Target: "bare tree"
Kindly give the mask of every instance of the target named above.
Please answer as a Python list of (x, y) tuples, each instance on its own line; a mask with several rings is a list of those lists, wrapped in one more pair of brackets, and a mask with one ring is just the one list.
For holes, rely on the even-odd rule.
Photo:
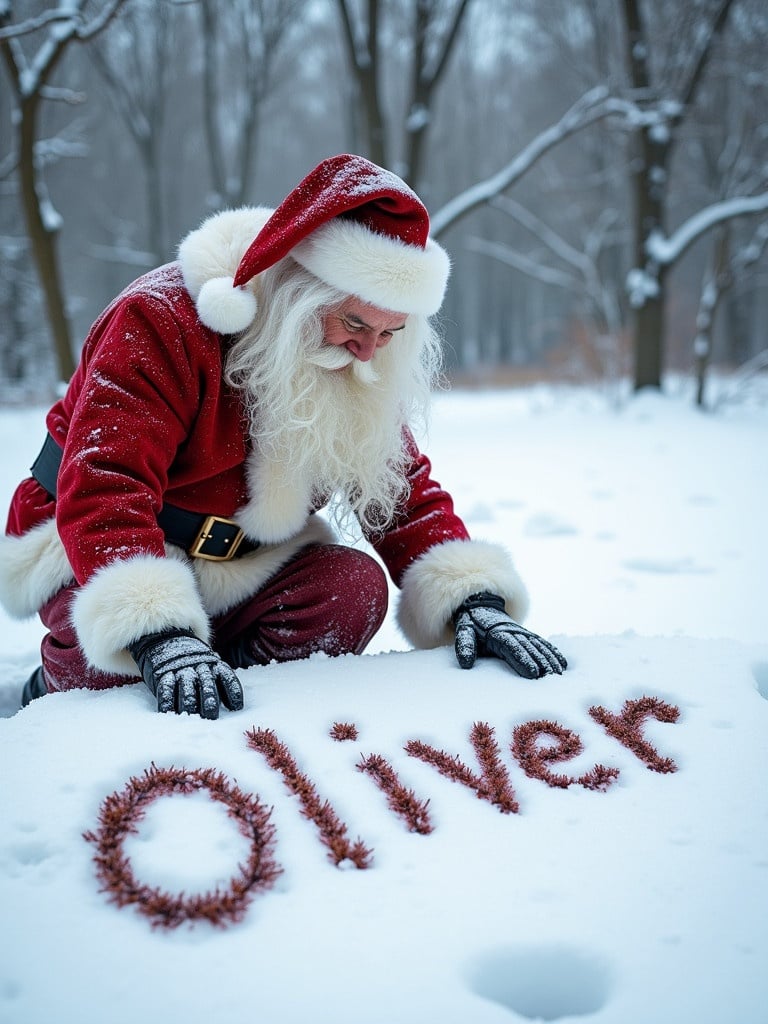
[[(710, 262), (703, 280), (696, 323), (696, 333), (694, 341), (694, 350), (697, 388), (696, 393), (696, 405), (704, 407), (707, 375), (713, 353), (713, 334), (716, 316), (722, 300), (729, 290), (744, 276), (744, 272), (759, 262), (768, 248), (768, 219), (761, 222), (747, 244), (737, 248), (735, 253), (728, 221), (715, 233), (715, 242)], [(768, 347), (762, 354), (768, 354)]]
[(420, 187), (424, 169), (425, 145), (429, 126), (433, 116), (433, 107), (436, 90), (444, 74), (462, 23), (468, 8), (468, 0), (458, 0), (452, 10), (448, 10), (442, 0), (416, 0), (413, 38), (414, 42), (409, 103), (406, 121), (406, 155), (405, 160), (406, 176), (415, 186)]
[(437, 237), (472, 211), (496, 198), (516, 183), (546, 154), (569, 137), (602, 119), (617, 116), (624, 120), (643, 120), (644, 116), (636, 105), (628, 101), (610, 95), (605, 86), (598, 86), (579, 98), (560, 119), (540, 132), (505, 166), (489, 178), (470, 186), (441, 207), (431, 219), (432, 234)]
[(199, 0), (202, 24), (205, 142), (209, 159), (213, 190), (210, 201), (212, 207), (243, 205), (252, 182), (253, 168), (258, 147), (261, 110), (274, 85), (282, 47), (296, 22), (297, 0)]
[[(765, 45), (768, 38), (768, 13), (752, 0), (746, 0), (735, 10), (729, 31), (712, 64), (707, 83), (702, 90), (696, 118), (698, 130), (689, 133), (682, 146), (685, 163), (696, 167), (699, 180), (693, 186), (708, 202), (739, 196), (759, 195), (768, 186), (768, 137), (763, 129), (765, 104), (768, 97), (768, 77), (765, 64)], [(698, 405), (704, 407), (709, 369), (715, 356), (716, 325), (721, 358), (734, 367), (754, 356), (752, 340), (760, 342), (759, 337), (748, 338), (745, 328), (749, 294), (753, 297), (761, 291), (758, 275), (761, 267), (766, 268), (765, 254), (768, 247), (768, 220), (759, 221), (756, 229), (751, 217), (725, 221), (710, 232), (707, 240), (710, 250), (702, 277), (693, 346)]]
[(611, 231), (615, 214), (607, 209), (587, 233), (580, 248), (575, 247), (529, 210), (509, 197), (503, 196), (492, 201), (491, 206), (514, 218), (539, 244), (539, 252), (522, 253), (508, 245), (470, 238), (469, 247), (475, 251), (494, 258), (547, 285), (564, 289), (575, 297), (577, 308), (581, 307), (583, 317), (592, 328), (591, 349), (599, 361), (599, 371), (608, 381), (616, 382), (621, 374), (619, 337), (622, 327), (620, 300), (616, 287), (602, 272), (601, 259), (607, 242), (611, 241)]
[(33, 319), (36, 311), (34, 274), (30, 272), (28, 247), (24, 237), (0, 236), (0, 260), (3, 270), (0, 276), (0, 314), (5, 330), (0, 332), (0, 381), (6, 381), (17, 387), (33, 376), (34, 356), (33, 339), (36, 340)]
[[(731, 0), (703, 0), (693, 5), (632, 0), (610, 9), (598, 0), (580, 0), (569, 7), (568, 17), (553, 19), (548, 33), (571, 76), (586, 86), (596, 77), (619, 86), (630, 78), (629, 98), (643, 110), (643, 117), (604, 120), (601, 158), (595, 162), (602, 177), (612, 183), (613, 195), (619, 194), (617, 177), (626, 167), (632, 185), (634, 249), (626, 278), (628, 296), (635, 308), (635, 386), (659, 385), (665, 346), (665, 307), (668, 273), (693, 243), (682, 234), (675, 236), (680, 248), (666, 244), (666, 223), (673, 205), (711, 207), (714, 201), (733, 197), (747, 199), (765, 186), (765, 153), (758, 148), (764, 103), (754, 103), (751, 122), (744, 114), (742, 97), (756, 82), (764, 82), (765, 17), (751, 0), (744, 0), (720, 46), (714, 46), (725, 31)], [(529, 259), (524, 272), (563, 287), (573, 281), (565, 268)], [(689, 221), (690, 239), (701, 239), (721, 214), (729, 224), (733, 210), (746, 211), (740, 202)], [(713, 255), (700, 308), (700, 323), (707, 319), (708, 300), (724, 291), (712, 288), (712, 270), (725, 257)], [(715, 248), (731, 229), (723, 227), (710, 233)], [(598, 135), (591, 131), (579, 142), (582, 155)], [(525, 254), (505, 252), (506, 263), (525, 262)], [(751, 177), (742, 172), (750, 146), (752, 151)], [(558, 167), (555, 172), (562, 192), (569, 185)], [(745, 67), (751, 48), (762, 55)], [(715, 274), (722, 284), (731, 272), (722, 269)], [(703, 175), (704, 163), (712, 164), (709, 183)], [(624, 39), (623, 65), (616, 39)], [(634, 142), (625, 161), (625, 138)], [(623, 18), (628, 31), (616, 33)], [(700, 352), (704, 335), (699, 331), (697, 345)], [(742, 274), (748, 265), (738, 262)], [(592, 213), (598, 223), (602, 213)]]
[[(472, 0), (411, 0), (409, 7), (412, 20), (408, 34), (411, 44), (411, 69), (406, 100), (401, 173), (416, 188), (420, 187), (424, 169), (425, 144), (432, 117), (436, 92), (448, 63)], [(352, 0), (337, 0), (349, 63), (358, 88), (368, 154), (373, 161), (385, 166), (394, 165), (395, 131), (388, 131), (384, 111), (382, 68), (392, 64), (391, 58), (385, 59), (385, 6), (377, 0), (366, 0), (363, 15), (357, 19)]]
[[(13, 126), (0, 140), (0, 245), (8, 266), (0, 290), (0, 307), (24, 305), (24, 318), (0, 317), (0, 334), (17, 331), (39, 346), (46, 320), (30, 268), (36, 266), (21, 186), (21, 125), (34, 173), (32, 195), (66, 266), (67, 311), (79, 333), (125, 280), (126, 268), (152, 263), (203, 208), (252, 201), (256, 169), (261, 197), (279, 192), (295, 173), (349, 138), (345, 114), (350, 85), (357, 83), (359, 119), (373, 129), (360, 149), (410, 179), (431, 209), (433, 232), (451, 249), (455, 268), (442, 316), (449, 362), (529, 364), (578, 337), (600, 352), (607, 377), (613, 372), (608, 339), (618, 336), (624, 361), (630, 289), (639, 306), (675, 286), (675, 304), (668, 304), (669, 360), (676, 357), (675, 339), (691, 338), (699, 305), (698, 351), (717, 324), (715, 357), (723, 350), (734, 366), (756, 354), (765, 317), (765, 255), (759, 210), (716, 203), (758, 200), (765, 190), (766, 136), (762, 126), (768, 93), (764, 56), (768, 21), (763, 0), (737, 0), (719, 36), (712, 30), (726, 0), (635, 0), (647, 38), (647, 89), (632, 90), (623, 28), (624, 2), (599, 0), (338, 0), (324, 5), (285, 0), (120, 0), (126, 5), (98, 45), (109, 87), (89, 90), (88, 117), (75, 120), (46, 99), (80, 100), (90, 48), (73, 46), (64, 63), (47, 67), (62, 38), (87, 28), (91, 12), (114, 15), (117, 0), (26, 0), (13, 5), (0, 0), (3, 86), (14, 59), (19, 87), (0, 89), (0, 115)], [(646, 177), (661, 190), (658, 231), (645, 231), (641, 256), (633, 247), (632, 186), (641, 135), (665, 149)], [(81, 170), (63, 156), (88, 154), (88, 181), (101, 183), (97, 196), (76, 179)], [(67, 206), (66, 231), (60, 231), (44, 187)], [(693, 221), (695, 245), (672, 230), (707, 209), (707, 221)], [(45, 116), (38, 124), (21, 106), (31, 89)], [(9, 360), (0, 374), (30, 373), (28, 357), (23, 368)], [(136, 228), (146, 220), (155, 238), (137, 239)], [(716, 273), (718, 245), (725, 251), (725, 271)], [(43, 11), (24, 21), (10, 11)], [(688, 90), (695, 67), (701, 69), (698, 87)], [(172, 31), (160, 21), (173, 11)], [(107, 215), (102, 233), (94, 218)]]
[(668, 262), (657, 263), (648, 241), (665, 233), (670, 189), (671, 159), (683, 125), (697, 96), (716, 43), (726, 24), (734, 0), (721, 0), (694, 8), (676, 9), (681, 19), (667, 28), (673, 37), (669, 55), (660, 55), (657, 50), (670, 43), (658, 24), (651, 30), (649, 15), (641, 0), (620, 0), (625, 29), (626, 61), (633, 96), (655, 106), (660, 118), (638, 126), (632, 178), (634, 232), (635, 236), (633, 270), (629, 279), (630, 299), (635, 311), (634, 336), (634, 389), (661, 387), (665, 342), (665, 311)]
[(380, 0), (366, 0), (364, 17), (358, 22), (350, 0), (336, 0), (342, 24), (346, 49), (350, 65), (359, 93), (359, 103), (366, 143), (365, 149), (370, 159), (382, 166), (388, 166), (387, 135), (380, 88)]
[(109, 91), (112, 101), (137, 149), (144, 176), (147, 239), (150, 263), (163, 262), (166, 250), (165, 209), (162, 197), (162, 159), (161, 150), (164, 130), (168, 82), (172, 71), (173, 31), (172, 14), (174, 5), (165, 0), (132, 0), (120, 17), (115, 19), (98, 44), (92, 47), (91, 56)]
[(647, 244), (649, 255), (655, 266), (666, 269), (676, 262), (701, 236), (713, 229), (718, 229), (711, 265), (708, 269), (701, 295), (697, 319), (694, 351), (697, 361), (697, 405), (703, 405), (706, 374), (711, 354), (711, 338), (715, 313), (723, 295), (737, 277), (748, 267), (759, 260), (768, 240), (768, 222), (763, 222), (749, 245), (742, 249), (732, 261), (728, 257), (729, 226), (735, 219), (768, 211), (768, 191), (756, 196), (732, 198), (715, 203), (703, 209), (683, 223), (669, 239), (657, 233), (648, 239)]
[[(75, 371), (67, 312), (62, 291), (57, 249), (57, 240), (62, 221), (47, 196), (44, 172), (43, 147), (38, 138), (39, 111), (43, 100), (80, 101), (70, 91), (53, 88), (51, 81), (60, 61), (72, 43), (88, 41), (104, 29), (125, 0), (107, 0), (90, 18), (85, 10), (87, 0), (63, 0), (59, 5), (25, 21), (14, 23), (12, 4), (6, 3), (0, 9), (0, 50), (13, 90), (15, 102), (16, 153), (15, 159), (26, 228), (42, 288), (60, 376), (66, 380)], [(38, 43), (29, 56), (23, 42)]]

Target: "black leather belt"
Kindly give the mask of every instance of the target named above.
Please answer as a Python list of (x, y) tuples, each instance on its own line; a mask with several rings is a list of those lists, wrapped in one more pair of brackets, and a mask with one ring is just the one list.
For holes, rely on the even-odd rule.
[[(258, 549), (260, 544), (247, 538), (238, 524), (228, 518), (191, 512), (166, 503), (158, 514), (157, 522), (169, 542), (184, 549), (190, 556), (213, 561), (226, 561)], [(57, 481), (63, 453), (61, 448), (49, 433), (41, 450), (31, 468), (32, 475), (54, 499), (57, 492)]]

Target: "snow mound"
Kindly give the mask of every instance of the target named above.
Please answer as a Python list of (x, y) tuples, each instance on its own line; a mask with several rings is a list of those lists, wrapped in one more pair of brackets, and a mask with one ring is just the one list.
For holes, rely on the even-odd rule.
[[(292, 1022), (490, 1024), (581, 1019), (597, 1024), (760, 1023), (768, 1003), (766, 900), (768, 893), (768, 647), (682, 637), (652, 639), (631, 635), (555, 639), (572, 666), (564, 676), (526, 682), (491, 660), (463, 673), (447, 649), (276, 665), (243, 673), (247, 708), (216, 721), (154, 714), (151, 695), (139, 684), (104, 693), (75, 692), (49, 696), (1, 722), (0, 903), (6, 940), (0, 964), (0, 1021), (21, 1024), (50, 1020), (93, 1024), (180, 1019), (187, 1024), (264, 1019)], [(119, 907), (101, 889), (95, 858), (106, 800), (143, 781), (148, 797), (120, 845), (138, 886), (177, 894), (224, 893), (247, 865), (253, 843), (228, 811), (231, 794), (245, 794), (263, 839), (262, 811), (269, 814), (274, 872), (243, 901), (242, 913), (218, 922), (158, 921), (141, 902)], [(349, 851), (359, 842), (371, 856), (341, 857), (321, 830), (330, 818), (327, 800)], [(173, 791), (152, 787), (180, 772), (196, 784)]]

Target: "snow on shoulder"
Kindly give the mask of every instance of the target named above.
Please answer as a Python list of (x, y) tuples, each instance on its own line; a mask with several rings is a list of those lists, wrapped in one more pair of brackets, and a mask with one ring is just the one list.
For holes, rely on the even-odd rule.
[(81, 1024), (179, 1018), (190, 1024), (247, 1020), (255, 1008), (280, 1022), (511, 1022), (581, 1018), (601, 1024), (761, 1022), (768, 1002), (764, 916), (768, 883), (766, 773), (768, 769), (768, 648), (719, 641), (622, 636), (555, 639), (572, 665), (564, 676), (522, 681), (495, 661), (482, 661), (470, 674), (457, 669), (450, 649), (274, 665), (242, 673), (247, 708), (216, 721), (154, 714), (151, 695), (139, 684), (104, 693), (74, 692), (46, 697), (0, 723), (2, 755), (0, 893), (7, 942), (0, 964), (0, 1020), (21, 1024), (76, 1015)]

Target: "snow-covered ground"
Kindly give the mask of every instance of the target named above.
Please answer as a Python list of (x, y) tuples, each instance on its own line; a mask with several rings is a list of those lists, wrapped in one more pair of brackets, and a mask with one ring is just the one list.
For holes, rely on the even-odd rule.
[[(269, 666), (244, 673), (246, 709), (215, 722), (155, 714), (144, 686), (51, 696), (16, 714), (19, 686), (35, 663), (40, 626), (1, 618), (0, 770), (0, 1023), (180, 1021), (191, 1024), (252, 1022), (499, 1024), (542, 1019), (600, 1024), (763, 1024), (768, 1018), (768, 742), (768, 402), (757, 393), (708, 415), (696, 412), (682, 383), (665, 395), (643, 395), (615, 406), (593, 391), (537, 388), (501, 393), (457, 393), (438, 397), (427, 450), (474, 536), (506, 542), (532, 592), (531, 627), (553, 638), (571, 661), (564, 677), (522, 681), (497, 662), (482, 661), (470, 674), (457, 669), (451, 649), (410, 653), (390, 620), (367, 656)], [(135, 906), (119, 908), (101, 892), (94, 857), (107, 831), (99, 812), (110, 795), (137, 793), (141, 779), (150, 796), (136, 832), (117, 839), (137, 884), (164, 891), (189, 894), (227, 890), (251, 855), (250, 844), (211, 792), (252, 794), (271, 815), (277, 877), (256, 892), (238, 922), (159, 928)], [(264, 751), (278, 741), (356, 840), (373, 851), (368, 869), (332, 863), (318, 831)], [(517, 803), (508, 813), (403, 748), (414, 739), (462, 760), (469, 783), (481, 777), (475, 722), (496, 746), (496, 771)], [(42, 442), (42, 412), (34, 410), (0, 412), (0, 498), (5, 502)], [(377, 753), (421, 805), (422, 832), (409, 830), (403, 797), (394, 811), (370, 772), (356, 767)], [(630, 748), (632, 728), (613, 736), (634, 714), (643, 719), (635, 731), (677, 770), (658, 772), (648, 746)], [(186, 771), (192, 795), (162, 795), (169, 768)], [(578, 782), (598, 763), (620, 772), (600, 790)], [(570, 759), (547, 761), (542, 748), (560, 749), (577, 733), (583, 749)], [(335, 722), (357, 727), (354, 741), (331, 738)], [(200, 782), (203, 768), (222, 772), (218, 782)], [(115, 816), (118, 830), (129, 823), (124, 809)]]

